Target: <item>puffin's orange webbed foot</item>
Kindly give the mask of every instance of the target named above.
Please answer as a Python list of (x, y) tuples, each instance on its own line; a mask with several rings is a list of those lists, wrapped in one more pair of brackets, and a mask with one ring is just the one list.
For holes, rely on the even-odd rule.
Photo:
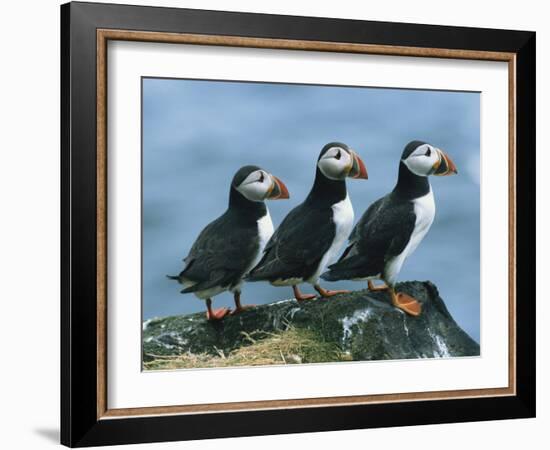
[(341, 294), (349, 293), (351, 291), (347, 290), (327, 290), (321, 287), (322, 286), (315, 285), (314, 287), (319, 293), (322, 297), (326, 298)]
[(298, 302), (308, 300), (313, 299), (317, 296), (316, 295), (312, 294), (302, 294), (298, 287), (296, 286), (292, 286), (295, 298)]
[(206, 301), (207, 310), (206, 314), (207, 320), (212, 321), (217, 321), (222, 319), (226, 316), (231, 312), (228, 308), (222, 307), (224, 308), (214, 309), (212, 307), (212, 301), (209, 297)]
[(416, 317), (421, 314), (422, 308), (421, 304), (415, 299), (407, 294), (402, 292), (396, 293), (392, 290), (392, 301), (393, 305), (400, 309), (404, 311), (408, 314)]
[(212, 321), (222, 320), (227, 315), (231, 314), (231, 310), (227, 308), (223, 308), (215, 309), (211, 309), (207, 310), (206, 314), (207, 320)]

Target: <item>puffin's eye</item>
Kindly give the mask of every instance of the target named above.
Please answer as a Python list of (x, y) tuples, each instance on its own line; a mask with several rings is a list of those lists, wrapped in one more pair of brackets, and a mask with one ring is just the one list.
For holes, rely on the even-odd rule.
[(424, 155), (429, 157), (431, 154), (431, 150), (429, 147)]
[(340, 160), (341, 156), (341, 152), (339, 149), (336, 155), (335, 154), (335, 159)]
[(259, 179), (259, 182), (262, 183), (264, 182), (264, 176), (263, 172), (262, 172)]

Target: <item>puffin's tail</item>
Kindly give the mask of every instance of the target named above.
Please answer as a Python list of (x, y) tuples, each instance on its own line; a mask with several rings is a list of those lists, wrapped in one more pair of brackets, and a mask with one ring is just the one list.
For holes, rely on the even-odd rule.
[(325, 280), (328, 281), (351, 280), (368, 276), (372, 270), (370, 270), (370, 266), (366, 260), (356, 255), (346, 258), (342, 258), (337, 262), (329, 266), (327, 271), (323, 273), (320, 277)]
[(328, 266), (328, 270), (319, 276), (326, 281), (337, 281), (345, 279), (350, 279), (350, 277), (354, 264), (350, 264), (351, 260), (349, 259), (344, 259), (348, 252), (351, 246), (346, 250), (342, 256), (337, 262), (332, 264)]
[(271, 277), (271, 273), (273, 268), (271, 264), (263, 265), (261, 261), (243, 277), (245, 281), (251, 282), (264, 281), (268, 281)]
[(248, 273), (242, 278), (246, 281), (249, 282), (263, 281), (264, 280), (263, 277), (256, 272), (252, 272), (252, 271)]
[(280, 267), (273, 264), (262, 266), (258, 265), (247, 274), (245, 275), (244, 280), (250, 282), (267, 281), (271, 281), (278, 278), (285, 278), (285, 273)]
[(326, 281), (352, 280), (362, 277), (357, 272), (357, 270), (346, 268), (328, 268), (330, 269), (320, 275), (320, 279), (321, 278)]
[(321, 278), (326, 281), (338, 281), (346, 278), (340, 271), (336, 270), (329, 269), (329, 270), (321, 274), (320, 277)]
[(180, 277), (179, 275), (175, 276), (171, 275), (166, 275), (167, 278), (171, 280), (175, 280), (179, 282), (180, 281)]

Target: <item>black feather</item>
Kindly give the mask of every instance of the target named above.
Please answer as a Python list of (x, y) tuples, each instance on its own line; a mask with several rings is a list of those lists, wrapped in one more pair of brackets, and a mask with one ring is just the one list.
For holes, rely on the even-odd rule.
[(392, 192), (373, 203), (363, 215), (353, 230), (350, 239), (350, 244), (337, 263), (330, 266), (328, 271), (320, 276), (327, 281), (335, 281), (345, 279), (358, 279), (379, 276), (384, 277), (387, 263), (404, 250), (409, 241), (414, 229), (416, 221), (413, 200), (429, 193), (430, 187), (427, 177), (419, 176), (410, 171), (403, 161), (421, 145), (425, 145), (424, 141), (411, 141), (404, 149), (400, 159), (398, 178), (396, 185)]
[[(300, 278), (307, 280), (316, 272), (323, 257), (330, 247), (335, 237), (336, 228), (334, 223), (332, 206), (346, 198), (347, 192), (345, 180), (332, 180), (326, 177), (317, 167), (313, 187), (304, 202), (293, 209), (285, 218), (266, 246), (261, 260), (245, 279), (249, 281), (275, 281), (279, 279)], [(320, 153), (319, 158), (334, 145), (347, 149), (346, 144), (334, 142), (324, 146)]]
[(360, 279), (384, 273), (386, 264), (390, 260), (401, 253), (407, 244), (414, 229), (416, 217), (414, 213), (414, 204), (409, 200), (401, 197), (397, 194), (392, 192), (371, 205), (359, 221), (352, 232), (350, 239), (350, 244), (338, 262), (330, 266), (328, 271), (320, 276), (327, 281), (333, 281), (345, 279)]
[(262, 259), (246, 278), (250, 281), (259, 281), (263, 280), (272, 281), (297, 277), (306, 279), (315, 273), (322, 258), (332, 243), (335, 233), (335, 226), (332, 220), (332, 209), (311, 209), (305, 201), (292, 210), (285, 218), (266, 246)]
[(189, 293), (217, 287), (229, 289), (239, 284), (247, 270), (257, 256), (259, 249), (258, 220), (266, 215), (267, 211), (264, 202), (257, 202), (246, 199), (236, 188), (252, 171), (259, 170), (258, 166), (245, 166), (236, 173), (231, 184), (228, 209), (219, 217), (207, 225), (201, 232), (184, 260), (186, 265), (178, 276), (167, 276), (182, 283), (190, 282), (194, 285), (184, 288), (181, 293)]

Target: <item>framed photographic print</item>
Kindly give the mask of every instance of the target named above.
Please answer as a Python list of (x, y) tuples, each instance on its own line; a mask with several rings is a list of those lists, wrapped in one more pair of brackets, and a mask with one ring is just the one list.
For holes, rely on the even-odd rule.
[(69, 447), (530, 417), (535, 415), (535, 219), (535, 33), (531, 32), (70, 2), (61, 7), (62, 100), (62, 343), (61, 442)]

